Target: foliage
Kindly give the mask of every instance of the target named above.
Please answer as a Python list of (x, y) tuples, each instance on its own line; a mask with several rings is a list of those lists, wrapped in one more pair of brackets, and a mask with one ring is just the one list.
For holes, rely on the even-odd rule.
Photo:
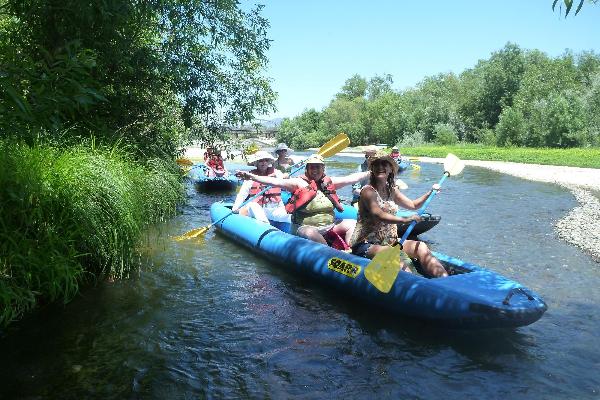
[[(574, 4), (574, 0), (562, 0), (562, 4), (560, 5), (559, 6), (559, 10), (562, 14), (562, 9), (564, 5), (565, 14), (565, 18), (568, 16)], [(577, 15), (580, 11), (583, 5), (585, 0), (579, 0), (579, 2), (574, 14), (575, 15)], [(555, 11), (555, 9), (560, 0), (554, 0), (552, 4), (552, 10)], [(596, 4), (598, 0), (588, 0), (589, 3)]]
[(357, 74), (347, 80), (342, 87), (340, 92), (336, 96), (337, 99), (352, 100), (358, 98), (362, 98), (366, 96), (368, 83), (366, 79)]
[(435, 143), (441, 145), (453, 145), (458, 142), (458, 138), (454, 129), (450, 124), (439, 123), (435, 125), (434, 129), (435, 133)]
[(420, 131), (416, 131), (411, 133), (404, 136), (402, 140), (398, 144), (399, 146), (404, 147), (409, 147), (411, 148), (425, 145), (426, 143), (424, 134)]
[(262, 73), (267, 63), (266, 52), (270, 45), (265, 33), (269, 23), (260, 14), (262, 6), (243, 12), (236, 0), (213, 2), (190, 0), (143, 2), (116, 0), (97, 2), (83, 2), (76, 0), (4, 0), (0, 23), (0, 137), (17, 137), (32, 145), (36, 140), (76, 143), (83, 137), (95, 136), (98, 142), (112, 144), (119, 142), (128, 146), (142, 159), (156, 156), (171, 157), (190, 134), (209, 132), (213, 135), (222, 135), (221, 125), (242, 123), (272, 109), (275, 95)]
[(496, 133), (497, 144), (502, 146), (521, 145), (523, 144), (527, 129), (525, 119), (522, 112), (512, 107), (508, 107), (500, 116), (500, 120), (495, 129)]
[(81, 146), (64, 150), (45, 146), (30, 147), (14, 141), (0, 140), (0, 161), (4, 167), (0, 170), (0, 238), (0, 324), (8, 323), (33, 306), (38, 299), (67, 301), (77, 292), (79, 284), (95, 275), (119, 278), (127, 275), (135, 265), (135, 247), (140, 239), (143, 228), (150, 224), (158, 222), (175, 212), (174, 205), (183, 197), (177, 169), (159, 159), (149, 160), (144, 166), (128, 161), (127, 156), (113, 149), (101, 150)]
[(423, 79), (416, 87), (397, 92), (391, 88), (392, 76), (374, 76), (370, 81), (358, 75), (351, 76), (327, 107), (319, 112), (312, 110), (312, 114), (304, 113), (282, 125), (280, 137), (304, 147), (310, 142), (331, 137), (332, 132), (346, 132), (354, 145), (381, 143), (419, 144), (436, 142), (451, 143), (459, 142), (506, 146), (555, 147), (560, 148), (598, 145), (600, 130), (598, 91), (600, 71), (600, 56), (592, 52), (573, 54), (569, 51), (558, 57), (552, 58), (538, 50), (524, 50), (512, 43), (507, 43), (503, 48), (495, 52), (486, 60), (480, 60), (474, 67), (459, 74), (441, 74)]

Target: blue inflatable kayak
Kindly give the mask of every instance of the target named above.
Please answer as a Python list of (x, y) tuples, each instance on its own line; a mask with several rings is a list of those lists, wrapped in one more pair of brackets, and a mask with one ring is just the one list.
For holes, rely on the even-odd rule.
[(240, 183), (239, 179), (232, 174), (228, 174), (225, 176), (207, 176), (206, 171), (208, 167), (203, 164), (198, 164), (192, 167), (188, 176), (194, 180), (196, 186), (199, 191), (234, 191)]
[(538, 320), (548, 307), (537, 294), (516, 282), (485, 268), (439, 253), (433, 253), (444, 265), (451, 275), (446, 278), (428, 279), (416, 274), (400, 272), (389, 293), (382, 293), (365, 278), (364, 271), (370, 260), (340, 251), (287, 233), (251, 218), (231, 213), (230, 205), (223, 203), (214, 203), (210, 209), (211, 218), (219, 232), (283, 268), (292, 272), (304, 273), (330, 287), (350, 295), (352, 299), (359, 299), (379, 306), (389, 312), (457, 328), (493, 328), (525, 326)]

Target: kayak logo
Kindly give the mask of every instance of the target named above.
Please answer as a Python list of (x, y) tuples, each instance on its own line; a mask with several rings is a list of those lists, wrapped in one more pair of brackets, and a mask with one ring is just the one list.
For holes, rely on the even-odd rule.
[(327, 263), (329, 269), (347, 276), (352, 278), (356, 278), (359, 274), (361, 270), (361, 266), (354, 264), (342, 259), (334, 257), (328, 260), (328, 265)]

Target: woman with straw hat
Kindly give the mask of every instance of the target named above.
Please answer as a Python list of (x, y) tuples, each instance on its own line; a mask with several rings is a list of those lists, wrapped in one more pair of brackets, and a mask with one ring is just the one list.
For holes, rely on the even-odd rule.
[[(408, 209), (417, 209), (424, 203), (433, 190), (439, 190), (439, 184), (434, 184), (431, 190), (415, 200), (410, 199), (400, 192), (395, 183), (395, 176), (398, 169), (396, 161), (389, 155), (385, 153), (378, 153), (369, 159), (369, 184), (362, 187), (360, 195), (360, 204), (356, 227), (350, 242), (353, 254), (372, 259), (379, 252), (385, 250), (398, 242), (398, 231), (396, 224), (422, 220), (420, 216), (414, 215), (407, 218), (395, 216), (399, 205)], [(441, 262), (433, 256), (428, 248), (423, 242), (414, 240), (406, 240), (403, 244), (403, 250), (412, 258), (418, 259), (425, 275), (436, 277), (448, 276)], [(403, 265), (403, 270), (411, 272), (407, 265)]]
[[(281, 227), (281, 224), (290, 222), (290, 218), (286, 211), (283, 203), (281, 199), (281, 189), (274, 187), (270, 189), (240, 209), (240, 205), (249, 198), (253, 197), (266, 188), (266, 185), (250, 180), (243, 183), (232, 207), (232, 211), (240, 213), (242, 215), (246, 215), (266, 223), (270, 223), (277, 227)], [(283, 177), (281, 172), (273, 168), (271, 164), (275, 159), (271, 154), (265, 151), (257, 151), (248, 162), (256, 168), (250, 173), (260, 176), (279, 178)]]
[(339, 188), (350, 185), (367, 176), (367, 172), (356, 173), (341, 177), (330, 177), (325, 174), (324, 158), (317, 154), (313, 154), (306, 161), (305, 173), (302, 177), (284, 179), (275, 177), (259, 176), (255, 174), (239, 170), (235, 175), (243, 179), (250, 179), (265, 184), (282, 188), (292, 193), (292, 196), (286, 205), (287, 212), (291, 214), (292, 228), (292, 233), (297, 235), (323, 244), (327, 244), (325, 237), (331, 233), (343, 238), (346, 242), (350, 239), (356, 220), (335, 220), (334, 209), (344, 210), (335, 191)]

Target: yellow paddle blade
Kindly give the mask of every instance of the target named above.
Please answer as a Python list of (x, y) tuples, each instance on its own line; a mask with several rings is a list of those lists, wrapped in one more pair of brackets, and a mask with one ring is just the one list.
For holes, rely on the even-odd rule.
[(411, 168), (414, 170), (420, 170), (421, 168), (421, 166), (416, 164), (411, 164)]
[(350, 140), (345, 133), (341, 133), (336, 136), (323, 145), (319, 150), (317, 154), (318, 154), (324, 158), (330, 157), (338, 153), (344, 149), (350, 144)]
[(445, 172), (447, 172), (449, 176), (453, 176), (459, 174), (464, 168), (464, 162), (458, 158), (458, 157), (451, 153), (449, 153), (446, 158), (444, 162), (444, 168)]
[(177, 164), (181, 166), (192, 166), (194, 163), (190, 160), (186, 158), (178, 158), (176, 161)]
[(366, 267), (364, 273), (368, 281), (372, 284), (380, 291), (387, 294), (391, 289), (396, 279), (398, 274), (402, 267), (403, 262), (410, 262), (410, 258), (401, 250), (399, 246), (393, 246), (376, 254), (370, 263)]
[(192, 239), (202, 235), (206, 233), (210, 228), (210, 226), (206, 226), (204, 227), (196, 228), (185, 233), (181, 235), (173, 237), (174, 240), (178, 241)]

